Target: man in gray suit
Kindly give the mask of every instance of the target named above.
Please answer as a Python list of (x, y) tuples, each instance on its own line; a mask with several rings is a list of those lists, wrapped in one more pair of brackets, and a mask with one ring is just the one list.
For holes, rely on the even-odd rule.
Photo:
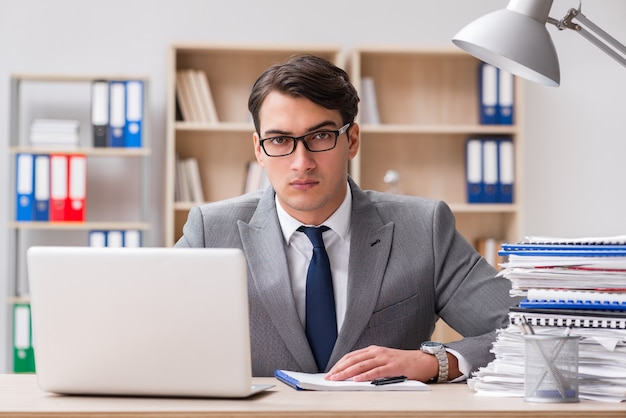
[[(248, 264), (253, 375), (270, 377), (275, 369), (311, 372), (327, 371), (327, 379), (363, 381), (402, 374), (420, 381), (459, 381), (492, 359), (490, 352), (496, 329), (505, 326), (511, 301), (508, 281), (495, 277), (496, 272), (456, 230), (454, 217), (446, 203), (418, 197), (396, 195), (361, 190), (348, 175), (348, 162), (357, 155), (360, 143), (359, 126), (355, 121), (359, 99), (346, 72), (327, 61), (311, 55), (300, 55), (266, 69), (254, 85), (248, 103), (254, 122), (253, 144), (256, 158), (267, 174), (272, 186), (266, 190), (192, 208), (177, 247), (236, 247), (244, 250)], [(307, 297), (317, 300), (318, 296), (308, 295), (307, 270), (312, 257), (312, 243), (299, 227), (324, 225), (323, 244), (330, 260), (333, 306), (315, 310), (332, 312), (333, 334), (327, 356), (320, 360), (306, 322), (319, 312), (307, 312)], [(428, 341), (440, 316), (465, 338), (443, 345)]]

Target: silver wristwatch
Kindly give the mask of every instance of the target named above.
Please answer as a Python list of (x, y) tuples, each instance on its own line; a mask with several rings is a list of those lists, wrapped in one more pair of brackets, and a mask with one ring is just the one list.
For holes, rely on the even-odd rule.
[(436, 378), (431, 379), (432, 382), (442, 383), (447, 382), (448, 378), (448, 360), (445, 348), (443, 344), (438, 342), (430, 341), (426, 341), (421, 344), (420, 350), (424, 352), (435, 356), (438, 362), (439, 367), (438, 374)]

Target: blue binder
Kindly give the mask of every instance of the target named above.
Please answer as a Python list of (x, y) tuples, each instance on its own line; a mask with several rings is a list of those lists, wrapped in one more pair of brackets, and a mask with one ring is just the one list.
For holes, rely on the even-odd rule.
[(483, 161), (483, 182), (484, 186), (483, 191), (483, 197), (482, 202), (487, 203), (494, 203), (498, 202), (498, 191), (500, 187), (498, 180), (498, 167), (499, 163), (498, 154), (498, 141), (495, 139), (484, 139), (482, 143)]
[(496, 67), (492, 65), (483, 62), (479, 65), (479, 74), (480, 122), (482, 124), (497, 124), (499, 119), (498, 114), (498, 71)]
[(125, 85), (125, 81), (109, 81), (109, 98), (110, 102), (109, 115), (109, 133), (108, 138), (110, 147), (125, 147), (125, 142), (124, 136), (125, 134), (126, 115), (125, 106), (126, 100)]
[(16, 155), (16, 221), (33, 221), (34, 217), (34, 155), (21, 153)]
[(126, 147), (142, 147), (142, 134), (143, 105), (144, 85), (142, 81), (136, 80), (128, 80), (126, 83), (126, 110), (125, 133), (124, 141)]
[(482, 143), (481, 139), (475, 138), (469, 138), (466, 142), (466, 171), (467, 193), (467, 199), (468, 203), (482, 203), (483, 195), (483, 182)]
[(39, 221), (49, 221), (49, 216), (50, 183), (50, 159), (49, 155), (35, 155), (34, 170), (34, 220)]
[(498, 69), (498, 103), (497, 107), (498, 119), (499, 124), (509, 125), (513, 124), (514, 117), (514, 76), (510, 73), (500, 69)]
[(514, 165), (514, 148), (513, 141), (509, 138), (503, 138), (498, 140), (498, 183), (499, 187), (497, 195), (498, 195), (497, 201), (500, 203), (513, 203), (514, 179), (515, 174)]

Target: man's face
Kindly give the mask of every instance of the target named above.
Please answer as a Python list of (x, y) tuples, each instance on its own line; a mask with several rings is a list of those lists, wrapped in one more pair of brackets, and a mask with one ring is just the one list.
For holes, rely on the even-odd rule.
[(269, 179), (275, 190), (279, 201), (285, 211), (304, 224), (318, 225), (325, 221), (341, 204), (346, 194), (348, 162), (357, 155), (359, 144), (359, 127), (354, 123), (347, 132), (339, 135), (335, 149), (323, 152), (309, 152), (299, 140), (295, 150), (291, 155), (276, 157), (268, 157), (260, 146), (260, 139), (284, 135), (296, 137), (322, 130), (338, 131), (343, 125), (339, 111), (326, 109), (304, 98), (296, 98), (272, 91), (264, 100), (259, 113), (260, 131), (253, 136), (256, 159), (265, 169)]

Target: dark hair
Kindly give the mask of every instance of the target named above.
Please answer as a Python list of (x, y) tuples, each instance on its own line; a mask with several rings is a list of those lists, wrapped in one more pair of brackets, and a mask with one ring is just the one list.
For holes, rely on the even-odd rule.
[(359, 97), (346, 72), (325, 59), (310, 54), (294, 55), (283, 63), (273, 65), (263, 72), (254, 84), (249, 99), (248, 108), (253, 118), (256, 131), (260, 134), (259, 112), (263, 102), (270, 92), (275, 91), (294, 97), (300, 97), (305, 98), (325, 108), (339, 110), (344, 124), (354, 122), (358, 109)]

